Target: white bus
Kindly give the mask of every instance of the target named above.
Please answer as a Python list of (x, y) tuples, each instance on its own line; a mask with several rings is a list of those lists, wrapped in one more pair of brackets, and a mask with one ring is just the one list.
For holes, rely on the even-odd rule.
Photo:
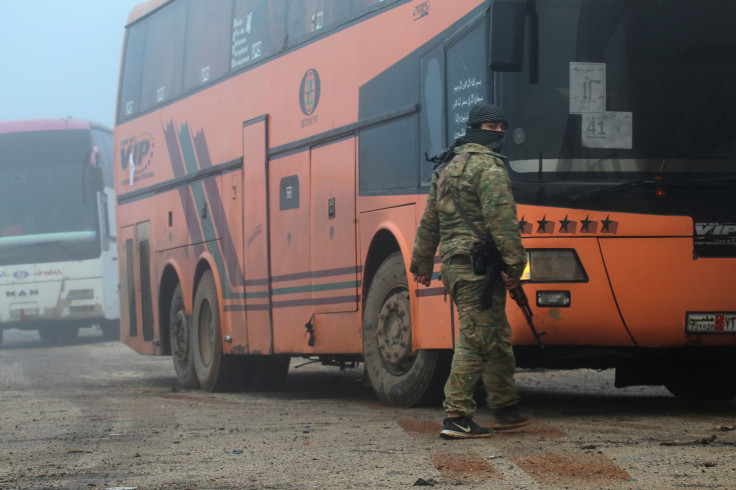
[(68, 341), (75, 338), (80, 327), (99, 325), (106, 339), (119, 339), (119, 311), (116, 233), (113, 191), (113, 143), (111, 130), (99, 124), (77, 119), (41, 119), (0, 122), (0, 343), (4, 329), (38, 330), (42, 341)]

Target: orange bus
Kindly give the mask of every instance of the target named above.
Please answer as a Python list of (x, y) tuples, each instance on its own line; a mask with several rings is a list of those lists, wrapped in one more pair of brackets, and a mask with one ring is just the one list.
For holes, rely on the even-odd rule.
[(171, 356), (181, 385), (209, 390), (274, 385), (285, 378), (291, 356), (305, 357), (338, 367), (362, 362), (373, 390), (384, 403), (408, 406), (430, 400), (444, 382), (457, 330), (456, 314), (436, 276), (430, 288), (419, 287), (408, 279), (407, 266), (433, 169), (425, 155), (436, 155), (462, 134), (469, 108), (480, 102), (500, 103), (509, 119), (505, 150), (517, 200), (522, 239), (530, 258), (526, 287), (537, 330), (545, 332), (541, 349), (514, 303), (508, 305), (518, 366), (616, 368), (616, 385), (661, 384), (682, 397), (730, 398), (736, 395), (736, 191), (734, 66), (736, 2), (729, 0), (587, 0), (152, 0), (133, 9), (126, 28), (115, 130), (122, 338), (139, 353)]

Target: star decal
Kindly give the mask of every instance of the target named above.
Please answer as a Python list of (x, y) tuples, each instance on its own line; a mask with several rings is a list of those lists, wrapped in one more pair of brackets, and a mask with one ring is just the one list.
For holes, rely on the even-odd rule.
[(542, 220), (538, 221), (537, 222), (539, 226), (537, 232), (540, 233), (545, 233), (546, 231), (546, 226), (550, 223), (552, 223), (550, 221), (546, 220), (546, 215), (544, 215)]
[(524, 233), (524, 228), (530, 223), (526, 221), (524, 216), (523, 215), (521, 219), (519, 222), (519, 229), (520, 233)]
[(610, 215), (608, 215), (605, 219), (601, 221), (602, 225), (602, 232), (611, 232), (611, 225), (617, 223), (614, 221), (610, 220)]
[(589, 220), (589, 215), (587, 215), (585, 219), (581, 221), (582, 226), (581, 228), (581, 232), (583, 231), (587, 232), (591, 231), (589, 229), (590, 225), (594, 223), (594, 221)]
[(564, 220), (559, 221), (560, 225), (560, 232), (569, 232), (568, 228), (570, 224), (575, 223), (572, 221), (568, 220), (568, 215), (566, 215), (564, 219)]

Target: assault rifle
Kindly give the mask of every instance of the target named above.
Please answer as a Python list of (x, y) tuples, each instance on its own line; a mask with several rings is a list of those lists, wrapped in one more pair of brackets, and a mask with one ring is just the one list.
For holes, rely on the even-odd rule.
[(532, 320), (533, 314), (530, 308), (526, 294), (520, 281), (515, 288), (509, 289), (509, 296), (515, 301), (522, 311), (529, 327), (541, 350), (544, 348), (542, 337), (546, 332), (538, 332), (535, 327)]
[[(492, 304), (492, 292), (495, 286), (501, 279), (500, 274), (506, 270), (506, 265), (503, 261), (500, 252), (491, 237), (486, 235), (481, 237), (481, 241), (475, 243), (471, 251), (474, 274), (485, 275), (482, 291), (481, 304), (482, 308), (490, 308)], [(529, 305), (528, 299), (520, 281), (514, 288), (508, 290), (510, 296), (517, 304), (521, 310), (534, 337), (541, 349), (545, 347), (541, 337), (546, 333), (537, 331), (532, 321), (533, 314)]]

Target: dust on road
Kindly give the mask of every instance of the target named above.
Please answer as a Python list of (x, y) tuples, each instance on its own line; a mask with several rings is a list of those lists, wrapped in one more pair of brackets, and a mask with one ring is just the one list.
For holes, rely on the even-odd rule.
[[(537, 421), (525, 429), (497, 434), (486, 440), (447, 441), (438, 437), (442, 415), (439, 407), (405, 409), (382, 406), (363, 382), (361, 369), (341, 371), (294, 359), (285, 387), (277, 392), (243, 393), (210, 393), (177, 389), (170, 358), (143, 357), (118, 342), (104, 342), (94, 331), (83, 333), (75, 345), (43, 346), (32, 333), (8, 331), (0, 355), (0, 396), (2, 451), (0, 459), (0, 488), (405, 488), (413, 486), (480, 488), (733, 488), (736, 477), (736, 404), (732, 402), (710, 403), (677, 401), (662, 388), (640, 387), (613, 389), (613, 373), (587, 370), (520, 372), (517, 377), (526, 407)], [(481, 408), (476, 418), (480, 424), (491, 422), (487, 410)]]

